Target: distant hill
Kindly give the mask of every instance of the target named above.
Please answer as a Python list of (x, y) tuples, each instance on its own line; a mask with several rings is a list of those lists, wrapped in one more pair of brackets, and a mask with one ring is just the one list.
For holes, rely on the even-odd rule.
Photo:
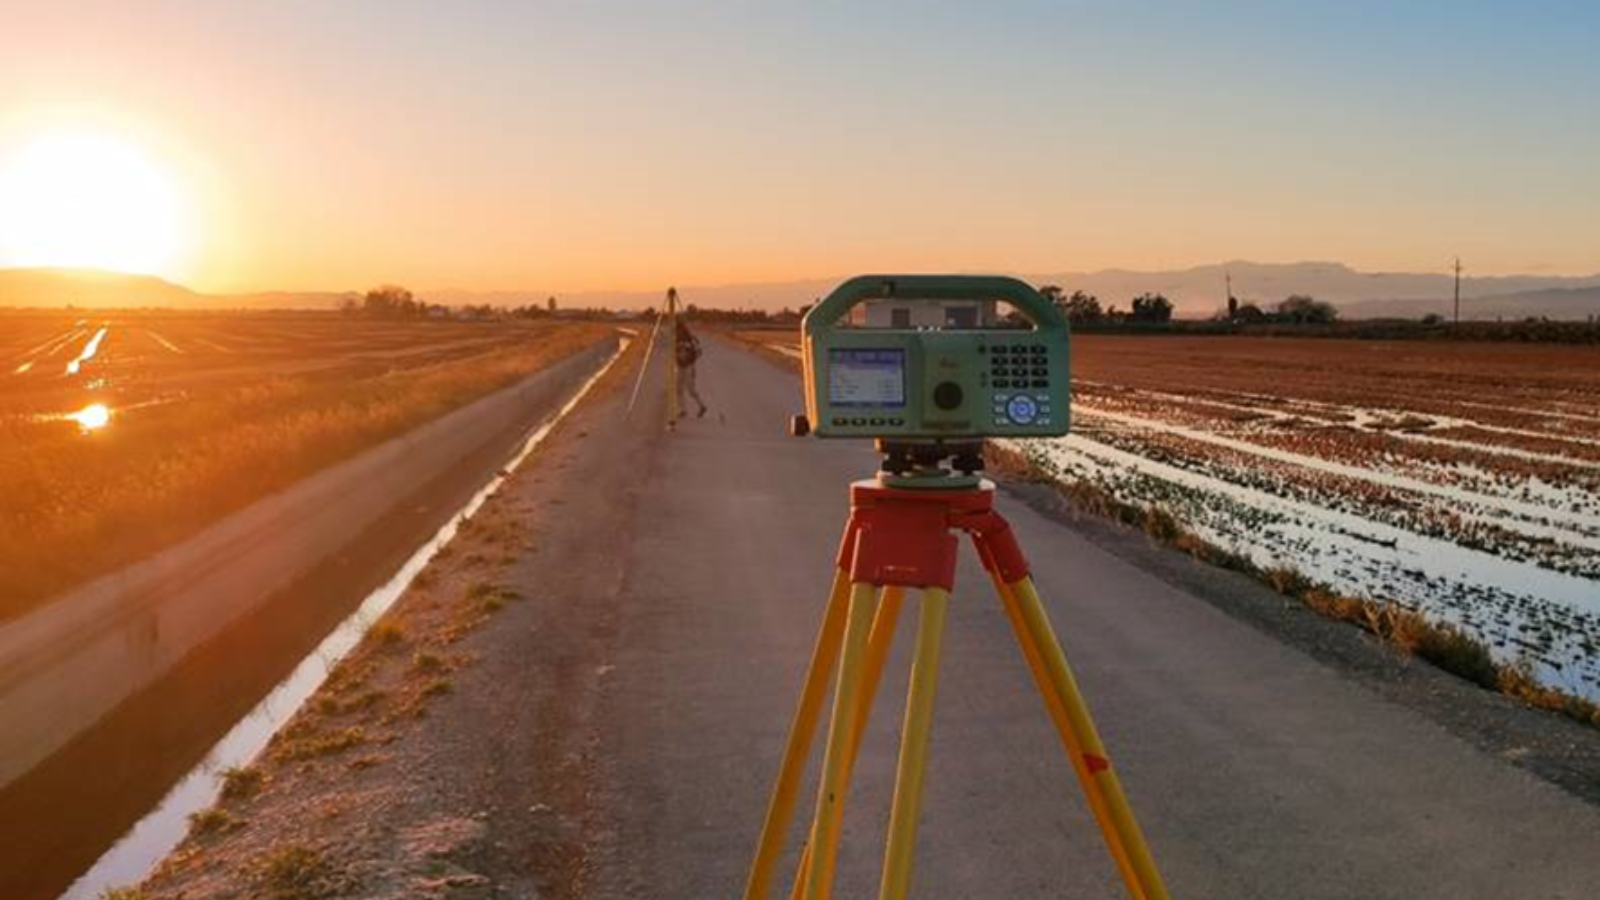
[[(1461, 315), (1464, 320), (1519, 320), (1529, 318), (1546, 318), (1559, 321), (1586, 320), (1592, 317), (1600, 317), (1600, 287), (1580, 287), (1576, 288), (1551, 288), (1485, 296), (1470, 296), (1463, 292)], [(1432, 312), (1449, 319), (1453, 314), (1453, 298), (1447, 296), (1433, 299), (1393, 299), (1364, 301), (1340, 307), (1343, 316), (1354, 319), (1379, 318), (1420, 318)]]
[[(1023, 273), (1018, 276), (1035, 285), (1057, 284), (1067, 292), (1083, 290), (1099, 297), (1103, 306), (1129, 309), (1132, 298), (1146, 292), (1162, 293), (1174, 302), (1180, 317), (1206, 318), (1226, 307), (1226, 279), (1231, 276), (1234, 296), (1268, 307), (1297, 292), (1335, 303), (1347, 318), (1421, 315), (1449, 304), (1454, 279), (1445, 273), (1366, 273), (1332, 261), (1275, 264), (1235, 261), (1184, 269), (1148, 272), (1114, 269), (1089, 272)], [(1551, 318), (1582, 318), (1600, 311), (1600, 306), (1584, 299), (1582, 292), (1600, 287), (1599, 274), (1585, 277), (1527, 276), (1464, 277), (1463, 296), (1468, 300), (1509, 297), (1528, 298), (1513, 312), (1491, 312), (1474, 302), (1463, 302), (1464, 316), (1547, 316)], [(741, 285), (678, 285), (683, 302), (718, 308), (751, 308), (772, 311), (809, 304), (842, 281), (843, 277)], [(635, 309), (661, 305), (665, 286), (657, 291), (610, 291), (571, 293), (540, 291), (479, 292), (459, 290), (423, 291), (418, 295), (431, 302), (453, 305), (486, 303), (513, 306), (541, 302), (554, 293), (562, 307), (600, 306)], [(1579, 292), (1568, 297), (1560, 291)]]
[[(1098, 296), (1103, 306), (1129, 309), (1133, 297), (1146, 292), (1162, 293), (1173, 301), (1180, 317), (1207, 318), (1226, 306), (1225, 279), (1231, 276), (1234, 295), (1268, 308), (1291, 294), (1305, 294), (1337, 304), (1343, 318), (1418, 318), (1430, 312), (1450, 315), (1452, 277), (1443, 273), (1366, 273), (1332, 261), (1274, 264), (1236, 261), (1177, 270), (1144, 272), (1119, 269), (1020, 275), (1034, 285), (1058, 284), (1065, 291), (1083, 290)], [(202, 294), (158, 278), (91, 271), (51, 269), (0, 269), (0, 306), (29, 306), (328, 309), (357, 294), (333, 292), (271, 292), (225, 295)], [(1463, 278), (1463, 319), (1546, 317), (1566, 321), (1600, 314), (1600, 275), (1577, 277), (1519, 275)], [(556, 296), (561, 308), (599, 307), (633, 309), (661, 306), (665, 286), (658, 290), (565, 292), (541, 290), (419, 290), (418, 299), (449, 305), (542, 306), (548, 296)], [(732, 285), (678, 285), (683, 302), (708, 307), (774, 311), (811, 304), (842, 281), (843, 277)]]
[(156, 277), (86, 270), (40, 269), (0, 269), (0, 306), (58, 307), (70, 305), (78, 307), (197, 307), (203, 305), (200, 296), (194, 292)]
[[(1114, 303), (1126, 311), (1133, 297), (1145, 292), (1159, 292), (1174, 301), (1179, 316), (1206, 317), (1226, 307), (1226, 279), (1231, 276), (1233, 293), (1238, 299), (1268, 307), (1293, 294), (1306, 294), (1336, 304), (1345, 318), (1409, 316), (1444, 310), (1437, 304), (1451, 305), (1453, 276), (1443, 273), (1366, 273), (1332, 261), (1274, 264), (1236, 261), (1158, 273), (1117, 270), (1032, 276), (1027, 279), (1036, 284), (1058, 284), (1068, 292), (1079, 289), (1098, 295), (1103, 305)], [(1463, 316), (1493, 317), (1468, 300), (1507, 297), (1531, 298), (1523, 314), (1582, 318), (1600, 310), (1593, 302), (1557, 296), (1560, 291), (1600, 288), (1599, 274), (1582, 277), (1514, 275), (1462, 279)]]
[(334, 309), (346, 295), (332, 292), (272, 292), (226, 295), (202, 294), (154, 276), (77, 269), (27, 268), (23, 269), (0, 269), (0, 307), (144, 308), (149, 307), (185, 309)]

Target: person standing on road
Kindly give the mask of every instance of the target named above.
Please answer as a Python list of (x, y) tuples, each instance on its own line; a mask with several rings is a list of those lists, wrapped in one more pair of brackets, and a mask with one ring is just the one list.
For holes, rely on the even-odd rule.
[(681, 317), (676, 320), (675, 332), (675, 361), (678, 368), (677, 388), (679, 409), (679, 419), (686, 415), (687, 397), (692, 397), (698, 406), (697, 417), (704, 417), (708, 409), (698, 392), (696, 381), (696, 364), (702, 353), (699, 341), (690, 331), (686, 322)]

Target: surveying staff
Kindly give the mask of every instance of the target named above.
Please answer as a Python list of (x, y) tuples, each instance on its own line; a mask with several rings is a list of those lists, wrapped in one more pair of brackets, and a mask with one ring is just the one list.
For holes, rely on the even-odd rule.
[(702, 354), (701, 346), (698, 340), (690, 331), (686, 323), (682, 318), (678, 318), (675, 327), (675, 361), (678, 368), (677, 388), (680, 419), (686, 414), (687, 403), (686, 397), (691, 395), (698, 406), (697, 417), (704, 417), (708, 409), (698, 392), (696, 382), (696, 363)]

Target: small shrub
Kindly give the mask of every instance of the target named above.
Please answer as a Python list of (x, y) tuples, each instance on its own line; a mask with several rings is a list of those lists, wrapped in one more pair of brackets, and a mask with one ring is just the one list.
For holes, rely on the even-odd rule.
[(453, 691), (453, 685), (449, 678), (439, 678), (431, 681), (424, 687), (422, 692), (424, 696), (431, 697), (441, 695)]
[(241, 767), (235, 766), (224, 770), (221, 775), (221, 797), (227, 800), (240, 800), (252, 797), (260, 790), (263, 780), (261, 770), (250, 766)]
[(1417, 655), (1444, 669), (1487, 689), (1497, 689), (1500, 682), (1500, 669), (1484, 644), (1453, 625), (1446, 624), (1426, 623), (1415, 639), (1415, 651)]
[(1512, 664), (1500, 665), (1497, 674), (1497, 687), (1503, 693), (1534, 707), (1560, 713), (1576, 721), (1600, 728), (1600, 704), (1582, 697), (1546, 687), (1537, 680), (1530, 662), (1523, 659)]
[(349, 879), (342, 876), (321, 851), (301, 844), (289, 844), (267, 852), (255, 860), (253, 867), (256, 882), (268, 900), (319, 900), (344, 893), (349, 887)]
[(351, 769), (356, 771), (360, 771), (375, 767), (383, 761), (383, 757), (376, 754), (367, 754), (353, 759), (348, 764)]
[(1152, 505), (1146, 508), (1143, 515), (1142, 528), (1148, 534), (1158, 540), (1170, 543), (1174, 542), (1185, 533), (1175, 516), (1162, 507)]
[(127, 886), (116, 888), (108, 888), (104, 890), (97, 896), (97, 900), (147, 900), (148, 895), (139, 886)]
[(364, 744), (367, 739), (362, 728), (355, 726), (326, 734), (315, 734), (286, 742), (275, 750), (274, 754), (278, 759), (289, 761), (307, 760), (336, 754)]
[(189, 818), (191, 835), (202, 838), (224, 833), (242, 827), (242, 823), (225, 809), (212, 807), (190, 814)]
[(1316, 585), (1296, 568), (1285, 565), (1276, 565), (1262, 571), (1262, 578), (1272, 589), (1284, 595), (1299, 599), (1309, 592)]
[(379, 647), (388, 649), (397, 647), (405, 643), (407, 636), (406, 628), (402, 622), (393, 620), (385, 620), (379, 622), (371, 628), (369, 634)]
[(413, 662), (414, 667), (417, 671), (425, 673), (433, 673), (441, 671), (445, 668), (445, 660), (437, 654), (430, 651), (421, 651), (415, 655)]

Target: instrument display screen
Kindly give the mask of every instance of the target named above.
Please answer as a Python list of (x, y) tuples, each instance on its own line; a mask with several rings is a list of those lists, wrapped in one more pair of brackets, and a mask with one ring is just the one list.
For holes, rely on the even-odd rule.
[(906, 405), (906, 353), (904, 349), (833, 348), (829, 350), (828, 395), (833, 406), (848, 407), (901, 408)]

